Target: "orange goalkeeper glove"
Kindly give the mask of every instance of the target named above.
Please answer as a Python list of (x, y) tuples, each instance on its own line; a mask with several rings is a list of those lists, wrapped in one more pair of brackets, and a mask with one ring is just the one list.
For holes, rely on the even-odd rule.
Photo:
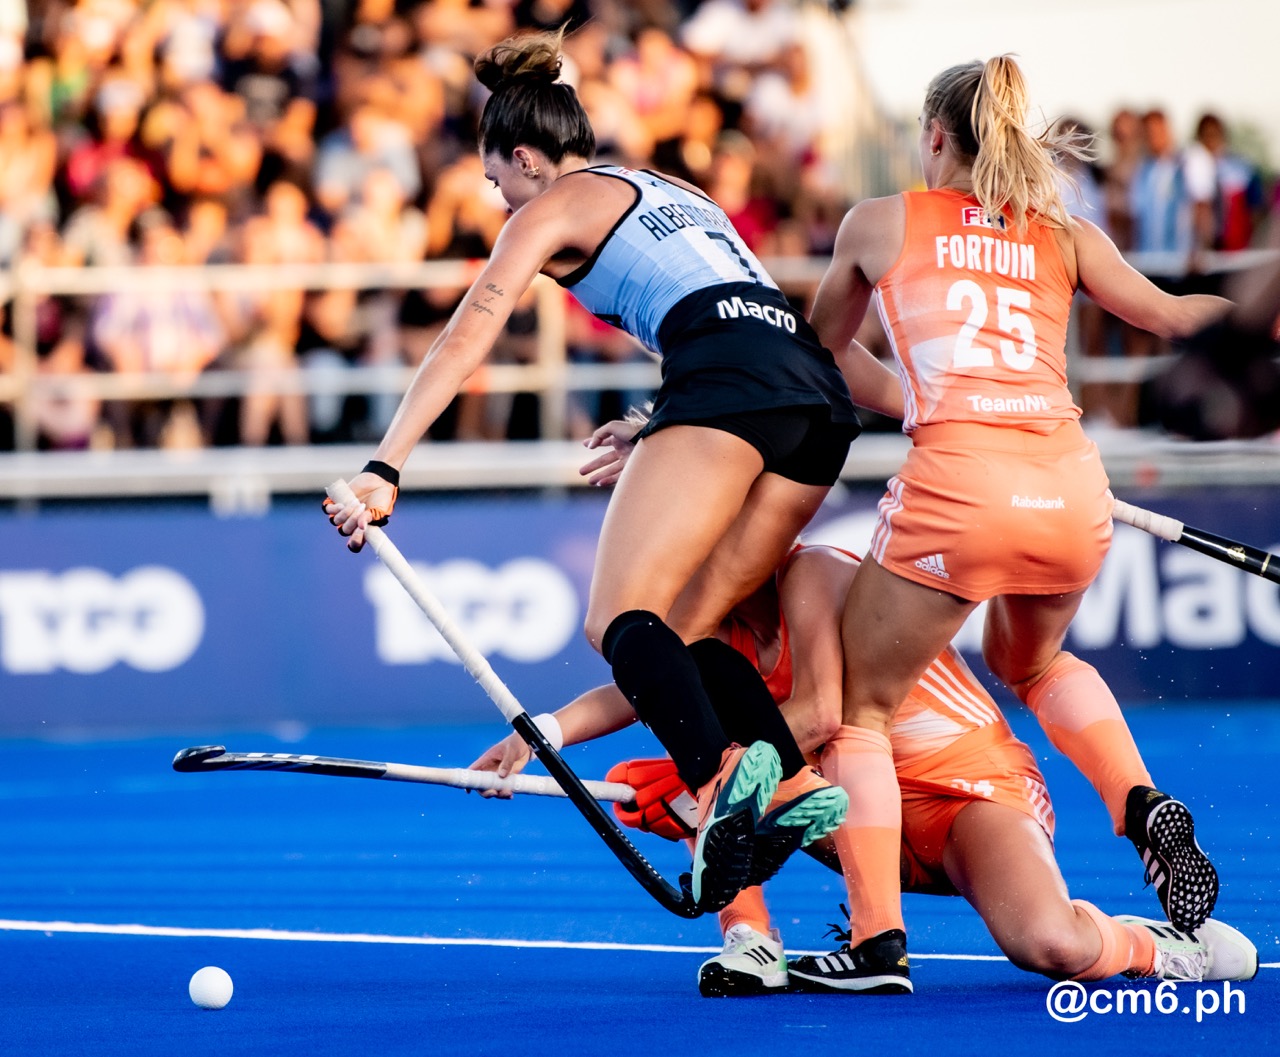
[(679, 776), (673, 760), (665, 758), (622, 761), (610, 769), (606, 776), (607, 781), (626, 783), (636, 790), (636, 798), (629, 804), (613, 803), (614, 813), (624, 825), (676, 841), (696, 836), (697, 825), (697, 800)]

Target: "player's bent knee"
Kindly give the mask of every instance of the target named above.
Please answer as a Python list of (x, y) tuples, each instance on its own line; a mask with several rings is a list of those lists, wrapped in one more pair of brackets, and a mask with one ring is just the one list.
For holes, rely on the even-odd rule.
[(835, 736), (844, 723), (838, 703), (835, 707), (828, 708), (824, 707), (810, 709), (800, 715), (793, 717), (798, 742), (802, 745), (812, 745), (817, 746), (825, 744)]
[(1020, 969), (1041, 974), (1056, 979), (1070, 978), (1086, 969), (1094, 960), (1083, 939), (1075, 929), (1066, 924), (1034, 923), (1020, 929), (1018, 936), (1001, 938), (1000, 946), (1011, 962)]
[(609, 618), (601, 618), (595, 613), (589, 610), (584, 621), (583, 629), (585, 636), (592, 647), (599, 653), (603, 653), (603, 639), (610, 622)]
[(621, 614), (614, 609), (597, 606), (590, 606), (584, 621), (584, 633), (592, 647), (609, 660), (610, 630), (613, 627), (615, 632), (620, 629), (614, 627), (615, 622)]

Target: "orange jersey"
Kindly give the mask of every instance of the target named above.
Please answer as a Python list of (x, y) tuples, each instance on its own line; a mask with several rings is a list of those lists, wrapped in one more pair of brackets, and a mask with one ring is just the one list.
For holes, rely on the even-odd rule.
[(972, 196), (951, 189), (904, 193), (906, 220), (902, 253), (876, 285), (875, 300), (900, 369), (905, 401), (904, 433), (928, 423), (969, 422), (1047, 432), (1062, 421), (1080, 418), (1067, 387), (1065, 353), (1066, 330), (1074, 291), (1052, 227), (1031, 222), (1021, 236), (999, 218), (994, 224)]
[(749, 626), (731, 614), (726, 620), (728, 625), (729, 645), (745, 656), (760, 673), (775, 703), (781, 704), (791, 696), (793, 681), (792, 663), (785, 617), (779, 612), (779, 656), (771, 671), (766, 673), (760, 665), (756, 638)]
[(896, 713), (890, 735), (896, 770), (909, 773), (925, 760), (952, 745), (965, 735), (992, 725), (1006, 727), (1007, 723), (997, 705), (953, 646), (949, 646), (930, 665)]

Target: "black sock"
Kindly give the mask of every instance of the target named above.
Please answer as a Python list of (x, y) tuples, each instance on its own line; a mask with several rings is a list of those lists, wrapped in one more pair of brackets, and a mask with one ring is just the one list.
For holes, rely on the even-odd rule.
[(721, 755), (732, 743), (722, 728), (701, 681), (697, 666), (681, 638), (653, 613), (635, 609), (619, 615), (610, 624), (602, 640), (602, 654), (611, 665), (615, 681), (635, 709), (638, 717), (654, 734), (670, 754), (683, 781), (695, 791), (710, 781), (720, 766)]
[(782, 765), (784, 779), (791, 778), (805, 766), (805, 760), (790, 730), (759, 672), (743, 654), (718, 639), (708, 638), (691, 644), (688, 648), (699, 671), (703, 685), (724, 731), (732, 741), (746, 746), (760, 739), (770, 742), (777, 749)]

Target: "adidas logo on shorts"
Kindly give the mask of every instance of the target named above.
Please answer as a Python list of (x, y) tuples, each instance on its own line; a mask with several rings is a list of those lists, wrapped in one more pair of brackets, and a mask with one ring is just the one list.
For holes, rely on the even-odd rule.
[(950, 574), (945, 568), (942, 555), (939, 553), (918, 560), (914, 563), (915, 567), (944, 579), (950, 579)]

